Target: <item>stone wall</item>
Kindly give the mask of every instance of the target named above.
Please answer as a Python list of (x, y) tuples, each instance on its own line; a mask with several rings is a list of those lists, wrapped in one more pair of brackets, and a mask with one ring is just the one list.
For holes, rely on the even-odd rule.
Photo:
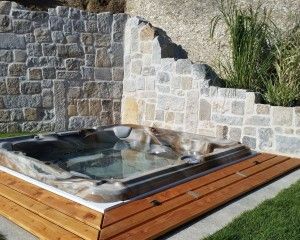
[(116, 123), (120, 122), (123, 70), (123, 36), (127, 15), (105, 13), (95, 14), (82, 11), (73, 8), (59, 7), (43, 12), (28, 11), (16, 3), (7, 1), (0, 1), (0, 132), (35, 131), (56, 131)]
[(177, 53), (178, 46), (174, 45), (160, 30), (153, 27), (146, 21), (136, 18), (132, 18), (128, 20), (126, 27), (124, 60), (125, 58), (124, 87), (122, 106), (122, 122), (139, 124), (160, 127), (241, 141), (252, 148), (260, 151), (277, 152), (300, 155), (300, 107), (296, 108), (275, 107), (259, 103), (261, 98), (259, 94), (239, 89), (229, 89), (212, 86), (218, 84), (218, 78), (208, 66), (203, 64), (193, 64), (189, 59), (179, 59), (183, 56)]
[[(212, 66), (216, 65), (216, 61), (219, 57), (223, 57), (227, 55), (227, 40), (224, 26), (220, 25), (217, 29), (215, 37), (212, 41), (210, 37), (210, 26), (212, 18), (219, 13), (215, 0), (130, 0), (126, 0), (126, 12), (134, 16), (140, 16), (151, 22), (152, 24), (165, 30), (168, 34), (176, 43), (181, 45), (188, 51), (190, 59), (195, 62), (203, 62)], [(266, 7), (272, 10), (273, 19), (276, 25), (284, 29), (290, 27), (293, 20), (300, 12), (300, 0), (265, 0), (260, 2)], [(256, 4), (260, 0), (237, 0), (241, 5), (245, 6), (250, 3)]]

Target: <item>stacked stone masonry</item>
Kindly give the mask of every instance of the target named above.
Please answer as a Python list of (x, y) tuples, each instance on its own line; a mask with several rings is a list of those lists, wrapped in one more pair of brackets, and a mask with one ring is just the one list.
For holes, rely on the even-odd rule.
[(0, 1), (0, 132), (32, 131), (57, 131), (110, 124), (120, 122), (123, 72), (123, 37), (127, 14), (117, 14), (113, 15), (109, 13), (94, 14), (67, 7), (58, 7), (47, 12), (36, 12), (27, 10), (14, 2)]
[(125, 14), (114, 14), (106, 13), (94, 14), (67, 7), (58, 7), (47, 12), (31, 12), (12, 2), (0, 1), (0, 132), (34, 131), (63, 131), (69, 129), (77, 129), (116, 123), (129, 123), (160, 127), (241, 141), (255, 150), (300, 155), (300, 107), (289, 108), (277, 107), (261, 104), (259, 94), (237, 89), (227, 89), (218, 87), (218, 78), (206, 64), (193, 64), (183, 49), (171, 42), (165, 32), (152, 26), (149, 22), (137, 17), (131, 17)]
[(124, 59), (125, 63), (124, 90), (122, 104), (122, 123), (134, 123), (195, 133), (240, 141), (254, 149), (261, 151), (286, 153), (300, 155), (300, 107), (276, 107), (260, 103), (261, 98), (259, 94), (244, 90), (223, 88), (214, 86), (213, 77), (210, 68), (203, 64), (194, 64), (188, 59), (163, 58), (162, 53), (166, 46), (162, 46), (157, 35), (157, 30), (148, 23), (138, 18), (132, 18), (127, 21)]

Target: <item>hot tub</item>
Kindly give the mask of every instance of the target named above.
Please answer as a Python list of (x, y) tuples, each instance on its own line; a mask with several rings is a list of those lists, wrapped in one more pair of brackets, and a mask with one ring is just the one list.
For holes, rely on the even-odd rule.
[(67, 193), (88, 201), (99, 203), (119, 201), (123, 201), (153, 193), (192, 179), (228, 165), (243, 160), (253, 154), (249, 148), (237, 142), (212, 138), (199, 135), (168, 130), (134, 125), (114, 125), (99, 128), (48, 134), (2, 139), (0, 143), (0, 165), (12, 171), (28, 177)]

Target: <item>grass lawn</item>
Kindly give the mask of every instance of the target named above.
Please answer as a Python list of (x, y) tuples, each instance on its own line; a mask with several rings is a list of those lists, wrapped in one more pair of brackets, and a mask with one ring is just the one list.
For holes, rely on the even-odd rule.
[[(37, 133), (24, 132), (20, 132), (22, 133), (0, 133), (0, 138), (5, 138), (19, 136), (33, 135)], [(0, 239), (1, 240), (1, 237)]]
[(254, 209), (244, 213), (241, 216), (237, 218), (231, 223), (219, 231), (204, 240), (300, 240), (300, 181), (297, 182), (289, 188), (280, 192), (274, 199), (267, 200)]

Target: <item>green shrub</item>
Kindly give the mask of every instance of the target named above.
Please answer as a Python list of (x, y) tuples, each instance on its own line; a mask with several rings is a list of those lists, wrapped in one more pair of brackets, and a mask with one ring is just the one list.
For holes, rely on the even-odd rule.
[(242, 8), (238, 6), (236, 0), (218, 0), (217, 2), (219, 7), (220, 15), (214, 17), (211, 23), (211, 36), (214, 37), (215, 28), (221, 20), (225, 23), (229, 37), (229, 41), (231, 54), (231, 58), (224, 63), (220, 63), (220, 71), (226, 81), (226, 85), (230, 87), (248, 89), (254, 91), (263, 91), (265, 87), (264, 80), (268, 79), (274, 70), (274, 60), (273, 49), (271, 40), (273, 35), (272, 28), (273, 25), (270, 19), (270, 11), (268, 11), (259, 4), (255, 8), (252, 4), (247, 8)]
[(291, 106), (295, 105), (296, 101), (300, 99), (300, 26), (296, 25), (293, 29), (282, 35), (279, 39), (277, 43), (275, 56), (276, 56), (275, 64), (276, 72), (274, 80), (271, 82), (267, 82), (266, 87), (266, 92), (264, 93), (264, 97), (266, 101), (273, 105), (282, 106)]

